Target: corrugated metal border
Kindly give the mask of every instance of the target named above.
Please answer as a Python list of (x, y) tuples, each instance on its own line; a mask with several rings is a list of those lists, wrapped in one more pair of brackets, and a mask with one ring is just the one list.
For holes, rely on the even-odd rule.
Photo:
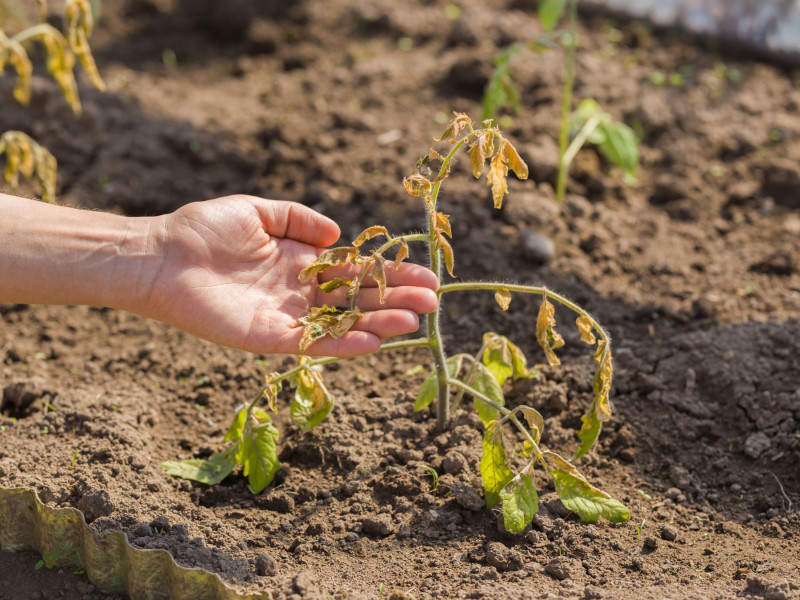
[(98, 535), (89, 530), (82, 512), (73, 508), (51, 508), (42, 503), (34, 490), (23, 488), (0, 488), (0, 550), (7, 552), (30, 550), (49, 557), (55, 566), (83, 569), (90, 582), (101, 590), (127, 596), (134, 600), (272, 600), (272, 594), (241, 595), (224, 584), (217, 575), (204, 570), (179, 566), (170, 554), (163, 550), (138, 549), (129, 544), (123, 532), (108, 532)]

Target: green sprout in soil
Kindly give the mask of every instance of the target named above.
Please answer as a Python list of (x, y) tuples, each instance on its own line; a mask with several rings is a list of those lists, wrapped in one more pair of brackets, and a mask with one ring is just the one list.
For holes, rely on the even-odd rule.
[[(513, 59), (525, 49), (538, 53), (556, 47), (559, 41), (566, 50), (566, 71), (562, 91), (559, 139), (559, 157), (555, 196), (560, 203), (564, 200), (568, 173), (572, 161), (586, 143), (594, 144), (606, 159), (623, 170), (629, 181), (634, 181), (639, 163), (638, 139), (636, 133), (624, 123), (617, 122), (592, 99), (584, 99), (572, 112), (572, 100), (575, 77), (575, 55), (578, 44), (577, 27), (577, 0), (543, 0), (539, 3), (538, 16), (547, 33), (524, 43), (515, 43), (505, 48), (495, 60), (494, 70), (484, 92), (482, 120), (495, 119), (499, 111), (507, 108), (516, 113), (521, 106), (520, 93), (511, 76), (511, 64)], [(568, 29), (559, 31), (553, 30), (562, 19), (569, 9)]]
[[(27, 48), (34, 42), (38, 42), (44, 50), (46, 68), (58, 86), (63, 97), (76, 116), (81, 115), (81, 105), (74, 70), (77, 58), (92, 84), (101, 91), (105, 89), (105, 85), (97, 69), (88, 41), (93, 29), (95, 12), (89, 0), (66, 0), (64, 19), (64, 34), (45, 21), (47, 14), (46, 1), (39, 0), (40, 22), (12, 35), (0, 28), (0, 76), (8, 64), (16, 73), (17, 81), (13, 91), (14, 98), (22, 105), (28, 105), (31, 98), (31, 84), (33, 65)], [(22, 131), (11, 130), (0, 135), (0, 156), (6, 155), (5, 181), (13, 188), (17, 187), (20, 173), (27, 179), (35, 179), (41, 190), (41, 198), (47, 202), (54, 202), (57, 163), (52, 154)]]
[[(422, 201), (428, 232), (395, 236), (380, 224), (367, 228), (350, 245), (327, 250), (300, 273), (300, 281), (317, 285), (327, 292), (339, 287), (346, 287), (346, 307), (314, 307), (300, 322), (305, 326), (299, 349), (301, 354), (322, 337), (340, 337), (363, 316), (358, 307), (359, 290), (366, 276), (375, 280), (382, 299), (386, 286), (386, 272), (408, 257), (410, 242), (427, 246), (431, 269), (442, 283), (437, 291), (441, 299), (460, 291), (492, 291), (500, 309), (507, 310), (514, 294), (533, 294), (542, 298), (536, 324), (536, 337), (550, 366), (561, 364), (555, 351), (565, 343), (556, 326), (554, 302), (577, 314), (576, 325), (582, 341), (594, 348), (596, 370), (592, 380), (593, 398), (582, 418), (578, 448), (570, 460), (540, 446), (544, 422), (541, 413), (528, 406), (507, 407), (502, 389), (506, 381), (535, 377), (522, 350), (505, 336), (489, 332), (483, 336), (481, 349), (474, 355), (464, 353), (446, 354), (440, 330), (440, 307), (427, 317), (427, 336), (382, 344), (381, 351), (417, 347), (428, 348), (433, 368), (416, 397), (415, 412), (434, 406), (439, 431), (448, 428), (452, 414), (468, 396), (484, 427), (480, 470), (487, 507), (501, 504), (505, 529), (516, 534), (523, 531), (538, 510), (536, 472), (550, 474), (563, 505), (586, 522), (596, 522), (600, 516), (617, 523), (629, 519), (629, 509), (606, 493), (592, 486), (572, 462), (590, 451), (612, 411), (609, 400), (613, 370), (609, 335), (592, 316), (573, 302), (546, 288), (527, 285), (478, 281), (444, 283), (444, 269), (454, 278), (454, 252), (448, 240), (452, 235), (449, 216), (439, 210), (439, 194), (457, 155), (466, 151), (475, 177), (480, 178), (490, 162), (485, 181), (490, 186), (495, 208), (499, 209), (508, 190), (506, 179), (509, 169), (521, 179), (527, 178), (528, 169), (509, 140), (488, 120), (476, 126), (466, 114), (457, 113), (440, 139), (450, 145), (445, 155), (432, 149), (418, 161), (416, 171), (403, 181), (406, 191)], [(297, 365), (283, 372), (270, 374), (256, 398), (238, 409), (224, 439), (232, 444), (205, 460), (170, 461), (163, 464), (169, 474), (209, 484), (217, 484), (241, 464), (252, 493), (260, 493), (273, 479), (279, 468), (277, 453), (278, 432), (263, 405), (276, 414), (278, 395), (284, 383), (295, 390), (290, 409), (293, 422), (306, 433), (320, 424), (331, 411), (335, 399), (322, 380), (321, 366), (341, 359), (300, 357)], [(514, 472), (506, 443), (507, 429), (516, 429), (522, 437), (526, 465)], [(347, 264), (361, 267), (356, 278), (341, 277), (319, 284), (317, 275), (330, 267)], [(386, 239), (368, 254), (362, 252), (362, 245), (375, 238)], [(384, 256), (393, 251), (393, 264)]]

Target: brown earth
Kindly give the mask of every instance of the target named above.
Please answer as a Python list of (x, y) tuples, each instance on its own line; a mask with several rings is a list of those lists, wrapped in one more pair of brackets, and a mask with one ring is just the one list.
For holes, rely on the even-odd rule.
[[(280, 405), (281, 470), (274, 485), (254, 497), (238, 472), (212, 488), (166, 477), (158, 464), (165, 460), (206, 456), (217, 450), (233, 409), (258, 391), (262, 376), (291, 361), (216, 347), (155, 322), (111, 310), (82, 307), (0, 306), (0, 487), (32, 486), (48, 504), (80, 508), (95, 530), (122, 529), (136, 547), (168, 549), (181, 565), (206, 567), (240, 590), (271, 591), (276, 598), (379, 598), (426, 598), (800, 598), (800, 474), (800, 251), (800, 74), (715, 50), (675, 34), (588, 17), (581, 24), (576, 97), (589, 97), (642, 132), (642, 165), (636, 185), (629, 185), (590, 148), (578, 155), (565, 204), (555, 204), (556, 135), (564, 61), (561, 53), (521, 54), (513, 66), (524, 106), (506, 130), (531, 167), (531, 181), (515, 182), (503, 211), (493, 211), (485, 186), (471, 181), (465, 159), (457, 166), (441, 201), (452, 218), (458, 278), (545, 283), (593, 311), (615, 338), (614, 419), (581, 467), (593, 482), (628, 504), (632, 515), (627, 525), (583, 524), (556, 500), (549, 482), (539, 480), (542, 508), (530, 530), (517, 538), (500, 534), (493, 510), (467, 508), (479, 490), (480, 423), (472, 413), (460, 412), (448, 433), (437, 434), (431, 414), (411, 412), (424, 351), (358, 359), (325, 369), (338, 406), (315, 432), (303, 435), (290, 425), (287, 396)], [(483, 87), (498, 49), (541, 31), (529, 6), (515, 0), (462, 0), (460, 20), (448, 20), (443, 1), (310, 0), (298, 2), (129, 0), (108, 3), (93, 44), (110, 92), (101, 95), (83, 85), (84, 116), (74, 120), (50, 81), (37, 77), (31, 108), (14, 106), (9, 76), (0, 80), (0, 130), (23, 127), (59, 157), (61, 202), (140, 215), (169, 211), (187, 202), (239, 192), (300, 201), (336, 218), (348, 240), (369, 224), (386, 223), (394, 233), (422, 227), (422, 209), (399, 185), (453, 109), (478, 116)], [(565, 326), (564, 368), (541, 368), (539, 378), (509, 387), (506, 400), (536, 407), (546, 416), (545, 445), (568, 454), (590, 393), (591, 358)], [(508, 335), (536, 362), (535, 301), (517, 297), (503, 314), (488, 295), (446, 296), (444, 324), (448, 349), (475, 352), (485, 329)], [(36, 557), (1, 555), (0, 598), (104, 598), (70, 569), (33, 569)], [(651, 84), (655, 70), (683, 73), (679, 86)], [(442, 474), (436, 491), (423, 463)]]

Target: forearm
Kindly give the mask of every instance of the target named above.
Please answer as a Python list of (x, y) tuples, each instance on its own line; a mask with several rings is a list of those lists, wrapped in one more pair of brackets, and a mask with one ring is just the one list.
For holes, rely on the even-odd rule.
[(152, 218), (132, 218), (98, 212), (44, 204), (36, 201), (0, 194), (0, 302), (62, 304), (81, 304), (113, 307), (140, 312), (162, 258), (151, 233), (156, 224)]

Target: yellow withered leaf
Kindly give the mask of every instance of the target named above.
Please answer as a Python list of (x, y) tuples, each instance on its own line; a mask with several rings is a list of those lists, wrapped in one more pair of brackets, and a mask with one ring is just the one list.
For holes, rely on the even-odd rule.
[(503, 160), (502, 152), (497, 152), (490, 162), (490, 166), (487, 175), (487, 183), (492, 189), (494, 208), (498, 209), (501, 208), (504, 195), (508, 193), (506, 179), (508, 168)]
[(373, 266), (370, 275), (378, 285), (379, 293), (379, 302), (383, 305), (386, 288), (385, 260), (382, 255), (375, 253), (372, 257)]
[(278, 372), (273, 372), (265, 376), (265, 386), (263, 390), (263, 395), (267, 402), (268, 407), (272, 412), (276, 414), (278, 413), (277, 402), (277, 398), (281, 388), (280, 384), (271, 383), (280, 375)]
[(593, 332), (593, 324), (591, 318), (586, 315), (582, 315), (577, 318), (576, 323), (581, 335), (581, 341), (593, 346), (597, 340)]
[(359, 247), (367, 241), (379, 235), (383, 235), (388, 238), (390, 237), (388, 231), (385, 226), (376, 225), (368, 228), (361, 232), (360, 234), (353, 243), (353, 247)]
[(512, 298), (511, 293), (507, 288), (503, 287), (497, 289), (495, 293), (495, 299), (497, 303), (503, 311), (507, 311), (509, 307)]
[(455, 139), (459, 136), (460, 132), (466, 127), (471, 127), (472, 120), (464, 113), (454, 112), (454, 116), (447, 128), (440, 138), (435, 138), (436, 141), (448, 140), (451, 143), (455, 143)]
[(486, 134), (480, 133), (472, 143), (467, 151), (471, 162), (473, 174), (476, 179), (479, 179), (483, 171), (486, 158), (484, 151), (486, 145), (482, 142)]
[(353, 265), (364, 260), (360, 255), (357, 247), (352, 246), (350, 247), (339, 247), (327, 250), (320, 255), (313, 263), (301, 271), (298, 278), (302, 283), (308, 283), (315, 279), (318, 274), (330, 267), (347, 262), (349, 260)]
[(96, 88), (101, 91), (105, 91), (105, 84), (100, 75), (90, 49), (88, 39), (91, 35), (94, 25), (91, 7), (89, 0), (68, 0), (65, 15), (65, 30), (67, 34), (67, 40), (72, 51), (78, 58), (89, 79)]
[(407, 192), (408, 193), (413, 196), (424, 197), (431, 191), (432, 183), (422, 175), (417, 173), (403, 179), (403, 184)]
[(403, 260), (409, 257), (409, 247), (407, 243), (403, 241), (400, 247), (395, 256), (394, 261), (394, 270), (396, 271), (400, 265)]
[(504, 139), (501, 149), (504, 161), (507, 163), (509, 168), (516, 174), (519, 179), (523, 180), (527, 179), (529, 173), (527, 165), (521, 158), (511, 143)]
[(451, 226), (449, 220), (449, 215), (444, 214), (438, 211), (435, 215), (435, 224), (434, 229), (437, 231), (447, 235), (447, 236), (452, 238), (452, 233)]
[(350, 329), (361, 317), (363, 313), (357, 308), (346, 310), (338, 308), (325, 306), (312, 308), (308, 316), (302, 317), (299, 321), (305, 326), (298, 350), (303, 354), (312, 343), (328, 335), (334, 338), (339, 338)]
[[(8, 52), (8, 60), (17, 73), (18, 79), (13, 91), (14, 98), (22, 105), (26, 105), (30, 102), (31, 90), (32, 64), (27, 54), (20, 44), (13, 42), (5, 46), (5, 42), (10, 40), (4, 36), (0, 40), (0, 47), (4, 47), (0, 52), (0, 56), (5, 56), (5, 52)], [(0, 60), (0, 70), (2, 70), (5, 60)]]
[(564, 341), (561, 335), (555, 331), (556, 322), (555, 317), (555, 307), (544, 297), (538, 314), (536, 335), (537, 340), (544, 351), (548, 362), (552, 366), (556, 366), (561, 364), (559, 358), (555, 355), (554, 350), (564, 345)]
[(331, 280), (318, 285), (318, 288), (325, 293), (329, 293), (340, 287), (345, 286), (349, 286), (351, 283), (351, 279), (346, 277), (338, 277)]
[(57, 162), (51, 153), (23, 132), (11, 130), (4, 133), (0, 138), (0, 155), (6, 153), (6, 163), (5, 178), (12, 188), (18, 185), (19, 172), (26, 178), (35, 178), (42, 191), (42, 200), (46, 202), (54, 202), (55, 196)]
[(446, 268), (451, 277), (455, 277), (453, 270), (454, 264), (454, 259), (453, 250), (451, 246), (440, 232), (437, 236), (438, 241), (443, 251), (445, 263)]
[(68, 42), (57, 29), (42, 23), (43, 31), (37, 38), (45, 48), (47, 56), (46, 63), (46, 68), (58, 85), (65, 100), (76, 115), (81, 115), (81, 106), (74, 74), (75, 57), (68, 46)]

